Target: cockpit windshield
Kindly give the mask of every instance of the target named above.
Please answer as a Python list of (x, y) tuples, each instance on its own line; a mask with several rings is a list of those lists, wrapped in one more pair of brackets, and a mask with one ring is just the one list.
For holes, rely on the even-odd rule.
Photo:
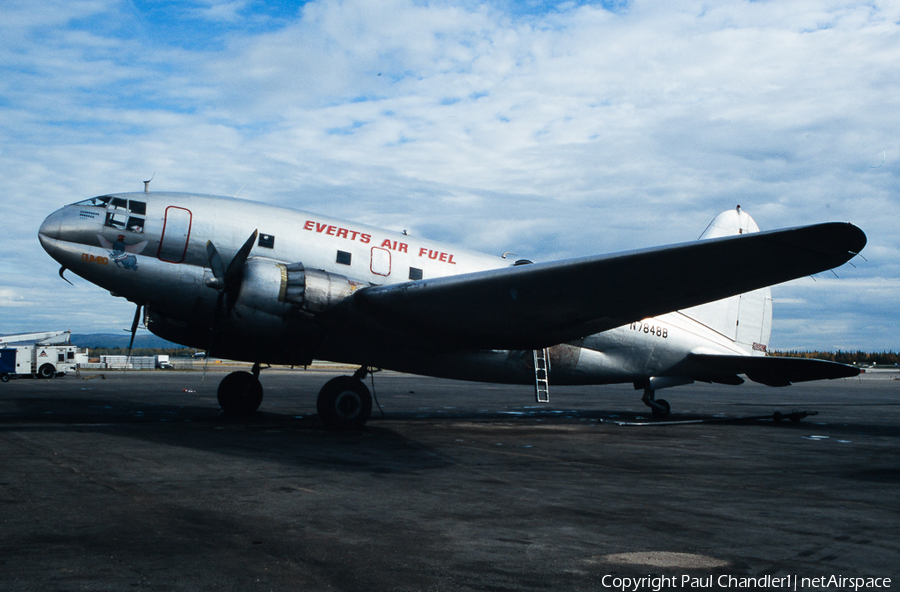
[(104, 206), (112, 199), (111, 196), (97, 196), (99, 197), (94, 197), (77, 202), (71, 205), (82, 206)]
[(72, 205), (85, 207), (90, 206), (107, 208), (104, 226), (137, 233), (144, 233), (146, 210), (146, 202), (106, 195), (95, 197), (78, 202)]

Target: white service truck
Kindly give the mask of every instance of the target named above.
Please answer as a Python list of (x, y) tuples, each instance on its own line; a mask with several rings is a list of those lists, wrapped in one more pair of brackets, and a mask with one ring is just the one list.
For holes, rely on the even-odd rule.
[[(0, 380), (7, 382), (10, 378), (29, 376), (40, 378), (51, 378), (75, 371), (79, 365), (88, 362), (88, 354), (86, 349), (77, 347), (71, 344), (69, 331), (45, 332), (0, 336), (0, 347), (4, 352), (0, 366)], [(15, 351), (14, 356), (9, 350)]]

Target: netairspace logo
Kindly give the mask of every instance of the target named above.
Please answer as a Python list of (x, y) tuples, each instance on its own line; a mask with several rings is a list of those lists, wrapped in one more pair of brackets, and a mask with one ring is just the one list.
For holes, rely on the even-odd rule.
[(680, 588), (687, 589), (782, 589), (795, 591), (802, 590), (850, 590), (855, 591), (873, 589), (891, 589), (891, 578), (877, 577), (847, 577), (840, 575), (809, 577), (802, 577), (795, 575), (779, 576), (741, 577), (725, 575), (698, 577), (689, 575), (671, 576), (646, 576), (637, 578), (606, 575), (601, 579), (601, 585), (606, 588), (623, 592), (636, 592), (646, 590), (658, 592), (664, 589)]

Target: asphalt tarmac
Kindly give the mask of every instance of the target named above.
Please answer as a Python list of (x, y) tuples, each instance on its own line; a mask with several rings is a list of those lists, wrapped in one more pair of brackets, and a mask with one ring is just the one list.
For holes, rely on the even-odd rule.
[[(654, 423), (631, 385), (551, 388), (551, 404), (535, 404), (532, 389), (379, 373), (373, 378), (380, 407), (362, 432), (338, 433), (323, 430), (315, 415), (316, 393), (334, 371), (264, 370), (265, 399), (260, 412), (248, 419), (229, 419), (219, 414), (215, 392), (223, 373), (216, 368), (203, 381), (201, 372), (106, 372), (88, 379), (15, 380), (0, 386), (0, 590), (470, 591), (635, 589), (629, 578), (644, 578), (642, 589), (694, 589), (709, 582), (711, 588), (849, 589), (814, 577), (891, 578), (890, 588), (900, 586), (900, 374), (773, 388), (745, 384), (739, 387), (692, 385), (659, 392), (672, 405), (672, 422)], [(795, 410), (819, 412), (797, 423), (752, 418)]]

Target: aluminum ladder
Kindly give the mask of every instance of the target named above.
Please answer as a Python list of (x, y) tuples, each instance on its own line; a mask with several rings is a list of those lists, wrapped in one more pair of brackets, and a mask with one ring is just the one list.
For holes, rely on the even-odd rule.
[(533, 350), (535, 377), (535, 393), (536, 401), (540, 403), (549, 403), (549, 373), (550, 359), (548, 347), (537, 350)]

